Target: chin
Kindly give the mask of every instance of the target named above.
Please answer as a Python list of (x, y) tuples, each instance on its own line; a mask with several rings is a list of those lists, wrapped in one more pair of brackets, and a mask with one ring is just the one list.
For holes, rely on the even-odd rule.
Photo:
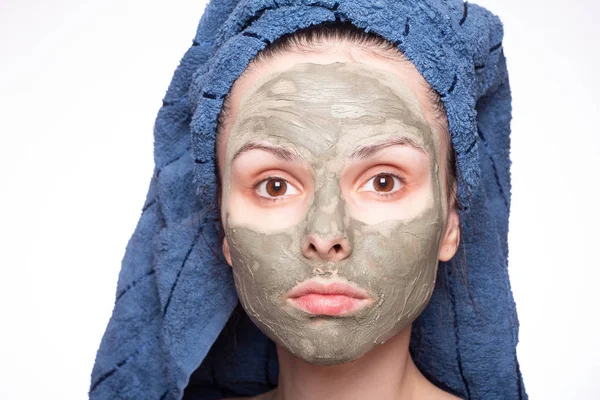
[(344, 364), (352, 362), (360, 358), (373, 349), (377, 345), (372, 341), (359, 342), (341, 339), (331, 340), (323, 340), (324, 338), (316, 338), (314, 337), (310, 340), (305, 338), (298, 341), (290, 341), (290, 343), (281, 343), (286, 350), (293, 355), (312, 365), (321, 366), (330, 366)]

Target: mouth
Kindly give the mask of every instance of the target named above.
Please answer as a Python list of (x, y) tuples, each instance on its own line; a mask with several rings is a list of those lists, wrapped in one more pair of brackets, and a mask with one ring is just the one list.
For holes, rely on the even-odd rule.
[(313, 278), (300, 283), (290, 290), (286, 297), (286, 301), (296, 308), (314, 315), (339, 316), (350, 314), (355, 312), (373, 303), (374, 299), (369, 296), (365, 290), (347, 281), (337, 278), (331, 279), (317, 278)]

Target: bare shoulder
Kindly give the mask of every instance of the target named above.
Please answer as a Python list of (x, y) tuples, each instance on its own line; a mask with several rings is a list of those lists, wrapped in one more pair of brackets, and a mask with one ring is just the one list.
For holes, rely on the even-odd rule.
[(422, 400), (462, 400), (462, 399), (434, 385), (421, 374), (419, 373), (420, 376), (417, 378), (418, 382), (414, 391), (412, 398)]
[(435, 387), (431, 390), (429, 390), (424, 393), (423, 393), (421, 397), (417, 397), (420, 399), (435, 400), (462, 400), (461, 398), (457, 397), (454, 395), (436, 387)]
[(438, 398), (441, 400), (464, 400), (447, 392), (443, 391), (443, 395)]

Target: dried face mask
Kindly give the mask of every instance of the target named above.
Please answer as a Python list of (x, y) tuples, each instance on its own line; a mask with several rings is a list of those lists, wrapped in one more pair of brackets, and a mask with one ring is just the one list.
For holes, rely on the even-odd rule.
[[(238, 116), (226, 141), (226, 155), (223, 164), (223, 200), (222, 215), (232, 260), (235, 283), (241, 303), (252, 320), (267, 336), (299, 358), (316, 365), (332, 365), (354, 360), (409, 326), (424, 309), (434, 288), (439, 248), (447, 210), (439, 164), (440, 137), (428, 124), (414, 94), (396, 75), (359, 63), (312, 64), (304, 63), (265, 76), (246, 92), (240, 103)], [(370, 158), (391, 150), (401, 152), (389, 155), (407, 154), (407, 159), (388, 163), (398, 170), (411, 168), (411, 154), (425, 162), (419, 183), (402, 182), (389, 175), (381, 158), (371, 163)], [(370, 193), (375, 186), (386, 191), (389, 183), (401, 185), (399, 200), (376, 200), (382, 195)], [(249, 177), (243, 161), (244, 155), (260, 151), (261, 171)], [(315, 256), (314, 239), (326, 244), (341, 243), (325, 250), (326, 256)], [(284, 192), (283, 201), (254, 200), (256, 193), (270, 195)], [(369, 170), (376, 176), (368, 182)], [(263, 178), (260, 184), (255, 183), (257, 175)]]

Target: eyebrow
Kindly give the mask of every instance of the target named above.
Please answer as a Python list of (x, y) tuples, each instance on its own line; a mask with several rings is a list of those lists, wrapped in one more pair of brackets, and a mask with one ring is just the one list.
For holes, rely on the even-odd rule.
[(390, 147), (399, 145), (404, 146), (408, 146), (413, 148), (419, 151), (427, 154), (423, 147), (418, 144), (414, 141), (408, 138), (404, 137), (395, 137), (397, 138), (392, 138), (377, 144), (371, 145), (363, 146), (357, 149), (349, 158), (365, 159), (371, 157), (382, 150)]
[(251, 150), (257, 149), (265, 151), (270, 153), (280, 159), (285, 161), (292, 162), (297, 162), (303, 159), (296, 153), (283, 147), (261, 143), (251, 141), (243, 145), (235, 154), (232, 159), (232, 162), (242, 154)]

